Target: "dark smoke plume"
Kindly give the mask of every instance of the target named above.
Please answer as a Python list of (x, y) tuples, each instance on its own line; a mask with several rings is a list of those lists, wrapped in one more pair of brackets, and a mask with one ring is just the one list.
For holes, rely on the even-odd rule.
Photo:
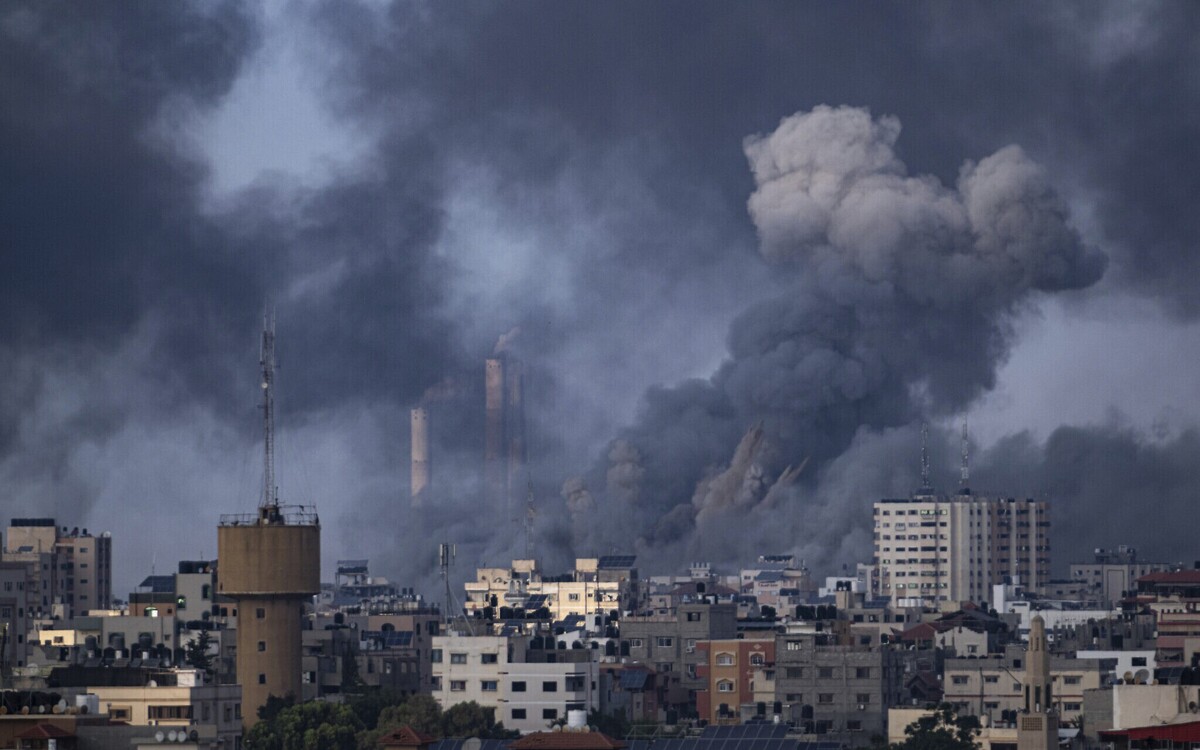
[[(1009, 322), (1035, 294), (1086, 288), (1103, 274), (1105, 258), (1084, 246), (1042, 169), (1014, 145), (962, 167), (954, 187), (929, 176), (911, 175), (894, 153), (901, 126), (893, 117), (874, 118), (864, 109), (820, 107), (785, 119), (773, 133), (747, 139), (745, 149), (757, 186), (749, 201), (764, 256), (792, 278), (790, 293), (752, 307), (735, 319), (729, 334), (730, 357), (709, 380), (649, 394), (641, 417), (610, 450), (599, 516), (639, 521), (596, 527), (610, 545), (629, 533), (649, 555), (664, 545), (679, 545), (697, 555), (714, 556), (730, 545), (718, 530), (737, 528), (739, 554), (761, 550), (770, 523), (753, 517), (760, 504), (775, 511), (792, 502), (827, 504), (827, 471), (849, 450), (856, 434), (899, 427), (914, 420), (959, 412), (995, 383), (995, 371), (1011, 347)], [(816, 529), (796, 529), (788, 550), (811, 543)], [(745, 434), (730, 460), (731, 436)], [(811, 463), (812, 482), (795, 468)]]

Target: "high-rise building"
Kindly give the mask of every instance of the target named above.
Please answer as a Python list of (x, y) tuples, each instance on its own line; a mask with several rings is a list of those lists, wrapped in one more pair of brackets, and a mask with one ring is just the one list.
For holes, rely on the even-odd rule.
[(1031, 591), (1049, 580), (1050, 554), (1049, 511), (1047, 502), (977, 495), (968, 492), (947, 496), (923, 490), (908, 499), (883, 499), (874, 504), (874, 561), (877, 571), (874, 594), (891, 599), (895, 605), (937, 607), (942, 602), (987, 601), (993, 585), (1018, 581)]
[(13, 518), (6, 536), (3, 557), (4, 561), (25, 563), (31, 566), (35, 591), (35, 604), (48, 614), (54, 605), (62, 605), (64, 616), (80, 615), (90, 610), (110, 608), (112, 599), (111, 535), (106, 532), (98, 536), (90, 535), (86, 529), (58, 527), (54, 518)]

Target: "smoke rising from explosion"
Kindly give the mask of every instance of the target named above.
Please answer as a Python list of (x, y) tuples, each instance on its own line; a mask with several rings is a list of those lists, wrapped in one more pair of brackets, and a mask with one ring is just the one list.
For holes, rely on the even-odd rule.
[[(635, 538), (639, 553), (665, 561), (684, 551), (693, 558), (727, 561), (766, 550), (771, 535), (789, 551), (801, 543), (823, 562), (836, 556), (844, 535), (791, 525), (791, 542), (771, 520), (854, 511), (869, 523), (869, 494), (851, 501), (825, 486), (831, 466), (846, 455), (856, 437), (958, 412), (995, 383), (995, 371), (1011, 347), (1009, 322), (1035, 294), (1088, 287), (1103, 275), (1104, 257), (1083, 245), (1044, 172), (1017, 147), (1009, 146), (977, 162), (965, 162), (953, 187), (927, 175), (911, 176), (894, 151), (901, 124), (893, 117), (873, 118), (865, 109), (821, 107), (786, 118), (773, 133), (747, 139), (745, 149), (757, 186), (749, 201), (764, 256), (792, 280), (788, 293), (746, 309), (734, 322), (729, 333), (729, 358), (709, 380), (649, 394), (642, 416), (611, 448), (593, 544), (602, 548)], [(746, 433), (729, 459), (729, 436)], [(868, 549), (850, 549), (862, 560)]]
[[(916, 486), (917, 422), (932, 419), (935, 466), (957, 466), (957, 432), (937, 430), (987, 394), (1017, 341), (1014, 324), (1046, 301), (1133, 294), (1183, 319), (1196, 319), (1200, 234), (1191, 203), (1197, 191), (1197, 8), (1181, 4), (882, 8), (868, 16), (840, 5), (781, 4), (772, 8), (669, 1), (653, 5), (531, 3), (500, 9), (455, 4), (297, 3), (270, 21), (238, 4), (9, 3), (0, 16), (0, 190), (0, 476), (11, 515), (57, 515), (64, 523), (114, 531), (118, 592), (141, 580), (155, 557), (213, 555), (216, 535), (181, 535), (255, 503), (259, 455), (255, 331), (265, 306), (279, 313), (279, 469), (284, 502), (317, 503), (325, 526), (326, 573), (338, 557), (371, 557), (376, 571), (418, 587), (432, 578), (437, 541), (458, 542), (461, 569), (523, 553), (521, 519), (498, 519), (482, 505), (482, 363), (501, 332), (521, 330), (506, 346), (526, 364), (530, 469), (538, 499), (537, 552), (553, 570), (575, 555), (637, 550), (644, 568), (676, 569), (693, 557), (725, 562), (794, 549), (815, 568), (860, 560), (870, 547), (869, 502)], [(1012, 436), (976, 454), (978, 486), (1055, 501), (1056, 565), (1087, 551), (1069, 545), (1162, 542), (1173, 556), (1191, 556), (1192, 542), (1145, 519), (1184, 510), (1196, 487), (1194, 431), (1154, 436), (1118, 421)], [(198, 144), (192, 126), (227, 106), (273, 33), (292, 40), (316, 105), (363, 134), (364, 161), (335, 164), (320, 185), (283, 172), (214, 199), (210, 170), (247, 152), (245, 144)], [(435, 504), (416, 515), (406, 507), (408, 408), (423, 401), (431, 411)], [(1115, 539), (1094, 518), (1127, 521)], [(1133, 501), (1162, 512), (1133, 517)], [(304, 130), (268, 134), (288, 143)]]

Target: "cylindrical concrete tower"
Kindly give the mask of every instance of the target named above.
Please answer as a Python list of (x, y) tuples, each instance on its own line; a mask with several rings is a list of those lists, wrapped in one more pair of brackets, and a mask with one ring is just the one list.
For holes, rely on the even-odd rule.
[(282, 698), (291, 694), (300, 700), (302, 688), (302, 619), (305, 602), (320, 591), (320, 528), (317, 516), (311, 509), (291, 506), (268, 505), (259, 508), (257, 513), (222, 516), (218, 532), (218, 591), (236, 600), (238, 605), (236, 669), (242, 688), (243, 726), (247, 730), (258, 721), (257, 712), (271, 694)]
[(506, 363), (506, 381), (505, 385), (507, 398), (505, 420), (508, 459), (507, 480), (507, 501), (510, 508), (516, 508), (525, 494), (527, 479), (525, 468), (526, 458), (524, 408), (524, 368), (521, 360), (509, 359)]
[(502, 358), (494, 357), (486, 359), (485, 368), (485, 484), (488, 501), (499, 506), (503, 512), (507, 485), (505, 454), (505, 429), (504, 418), (505, 396), (505, 363)]
[(429, 438), (429, 417), (428, 412), (425, 408), (419, 407), (411, 410), (411, 503), (412, 507), (421, 507), (424, 503), (431, 477)]

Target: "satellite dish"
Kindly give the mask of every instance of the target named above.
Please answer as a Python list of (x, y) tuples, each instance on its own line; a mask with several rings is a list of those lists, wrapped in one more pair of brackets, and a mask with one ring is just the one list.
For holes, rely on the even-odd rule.
[(170, 742), (177, 742), (178, 734), (176, 730), (170, 730), (167, 734), (167, 740)]
[(165, 737), (164, 733), (160, 730), (155, 733), (154, 738), (157, 743), (162, 743)]

